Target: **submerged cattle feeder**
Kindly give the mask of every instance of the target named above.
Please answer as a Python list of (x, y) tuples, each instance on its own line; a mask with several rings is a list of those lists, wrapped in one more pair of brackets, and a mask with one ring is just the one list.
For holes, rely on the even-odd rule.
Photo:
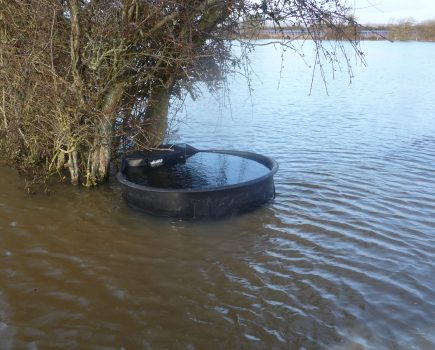
[(129, 206), (153, 215), (185, 219), (214, 218), (236, 215), (253, 209), (271, 200), (275, 195), (273, 176), (278, 168), (276, 161), (265, 156), (249, 152), (226, 150), (198, 150), (188, 145), (165, 145), (156, 150), (144, 152), (135, 152), (127, 155), (121, 164), (121, 171), (117, 174), (117, 178), (121, 185), (124, 198)]

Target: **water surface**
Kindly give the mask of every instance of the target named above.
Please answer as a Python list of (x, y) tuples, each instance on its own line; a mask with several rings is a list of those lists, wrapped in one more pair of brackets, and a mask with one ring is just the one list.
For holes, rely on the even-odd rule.
[[(187, 105), (188, 117), (178, 129), (179, 140), (200, 148), (240, 149), (261, 153), (275, 158), (281, 166), (275, 177), (277, 197), (271, 204), (245, 215), (226, 220), (207, 222), (182, 222), (148, 217), (129, 209), (122, 200), (116, 182), (93, 191), (57, 186), (54, 195), (28, 197), (22, 190), (22, 182), (13, 170), (0, 168), (0, 349), (9, 349), (336, 349), (435, 349), (435, 93), (434, 44), (370, 42), (364, 45), (369, 67), (354, 66), (356, 78), (350, 86), (347, 76), (336, 71), (336, 80), (329, 80), (328, 96), (322, 83), (317, 79), (310, 94), (310, 68), (289, 52), (281, 70), (281, 52), (271, 47), (260, 47), (251, 58), (257, 73), (253, 80), (254, 93), (250, 98), (242, 78), (230, 82), (231, 103), (205, 95), (198, 101)], [(307, 46), (307, 62), (311, 56)]]
[(182, 161), (173, 162), (169, 164), (157, 167), (128, 167), (126, 171), (126, 176), (128, 180), (140, 185), (168, 189), (208, 189), (244, 183), (261, 177), (269, 173), (270, 169), (258, 162), (250, 159), (238, 156), (221, 153), (200, 152)]

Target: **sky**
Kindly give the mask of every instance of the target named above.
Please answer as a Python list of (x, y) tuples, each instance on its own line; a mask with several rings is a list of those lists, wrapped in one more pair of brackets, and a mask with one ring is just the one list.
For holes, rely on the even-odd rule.
[(355, 9), (355, 16), (358, 21), (363, 24), (387, 24), (400, 19), (406, 19), (411, 17), (418, 21), (430, 20), (435, 19), (435, 0), (346, 0), (347, 4), (351, 6)]

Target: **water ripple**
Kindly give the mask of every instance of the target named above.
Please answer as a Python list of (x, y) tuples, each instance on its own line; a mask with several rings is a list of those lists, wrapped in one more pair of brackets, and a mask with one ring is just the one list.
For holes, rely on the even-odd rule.
[[(232, 82), (233, 118), (225, 117), (226, 110), (207, 98), (188, 104), (189, 119), (179, 128), (180, 139), (200, 148), (225, 148), (255, 151), (275, 158), (281, 165), (275, 177), (277, 196), (272, 203), (246, 215), (215, 222), (180, 222), (148, 217), (126, 208), (115, 182), (94, 191), (58, 186), (54, 196), (26, 196), (18, 175), (10, 169), (1, 167), (0, 202), (0, 349), (92, 348), (99, 349), (382, 349), (431, 349), (435, 347), (435, 136), (435, 101), (430, 90), (435, 80), (433, 65), (424, 58), (435, 56), (435, 46), (421, 43), (391, 43), (374, 42), (365, 44), (373, 63), (366, 70), (356, 67), (359, 78), (350, 86), (340, 77), (330, 83), (330, 96), (326, 98), (323, 86), (317, 84), (309, 97), (309, 85), (302, 74), (307, 68), (295, 58), (289, 57), (289, 69), (284, 69), (280, 90), (276, 90), (276, 77), (270, 69), (282, 63), (273, 48), (259, 48), (253, 58), (253, 65), (263, 73), (252, 100), (246, 103), (245, 82), (237, 80)], [(396, 72), (409, 83), (403, 85)]]

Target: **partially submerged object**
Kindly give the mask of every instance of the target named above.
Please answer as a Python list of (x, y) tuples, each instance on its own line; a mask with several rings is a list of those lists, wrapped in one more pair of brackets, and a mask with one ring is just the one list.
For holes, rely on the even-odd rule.
[(129, 206), (153, 215), (173, 217), (183, 219), (216, 218), (235, 215), (251, 210), (271, 200), (275, 196), (273, 176), (279, 167), (273, 159), (255, 153), (226, 150), (198, 150), (188, 145), (166, 145), (150, 151), (129, 153), (124, 159), (121, 166), (121, 171), (117, 174), (117, 178), (121, 185), (124, 198)]

